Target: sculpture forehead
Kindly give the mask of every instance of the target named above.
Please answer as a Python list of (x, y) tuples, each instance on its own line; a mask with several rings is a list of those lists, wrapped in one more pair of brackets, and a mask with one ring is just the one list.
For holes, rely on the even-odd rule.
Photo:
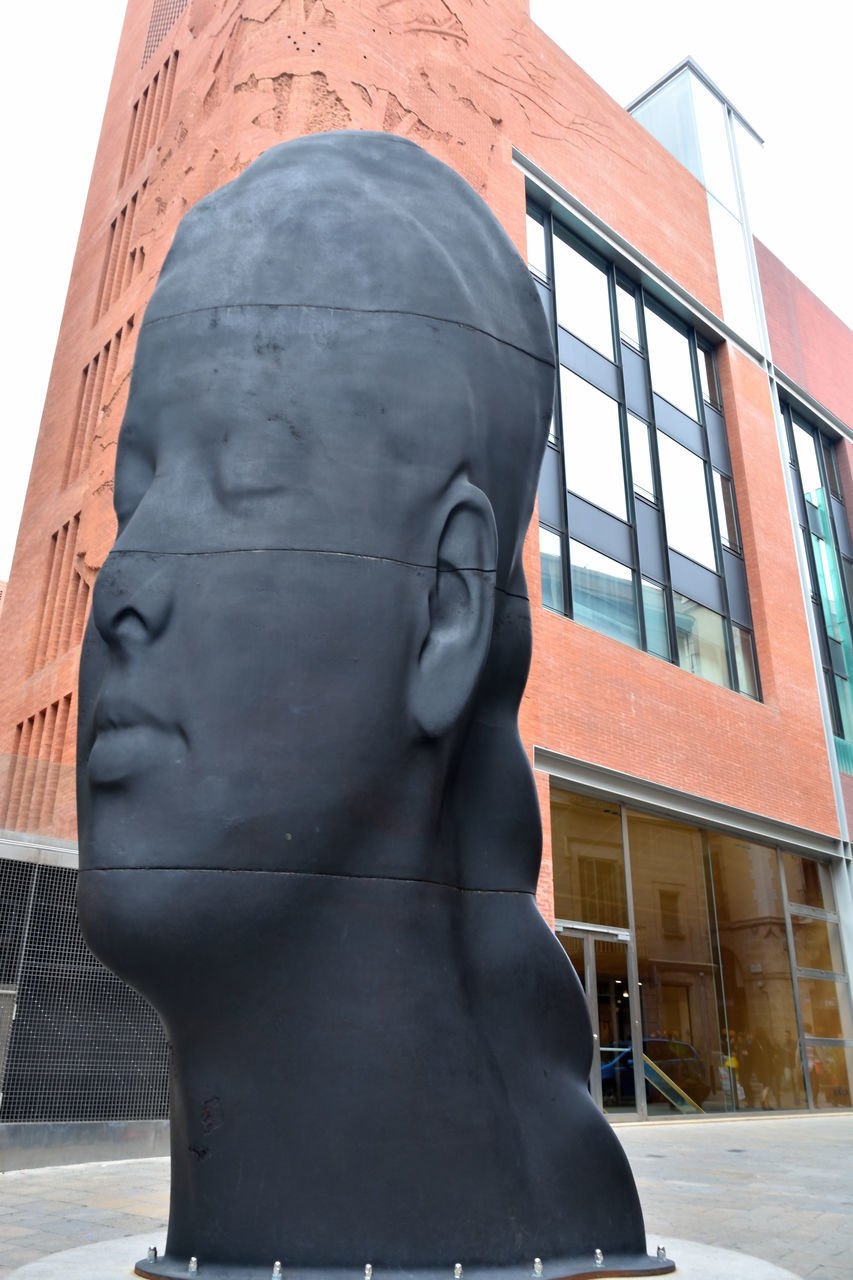
[(368, 132), (349, 131), (304, 137), (270, 149), (233, 181), (199, 202), (182, 220), (147, 311), (149, 321), (189, 310), (240, 304), (300, 305), (421, 315), (477, 328), (551, 363), (554, 356), (544, 316), (526, 267), (487, 204), (455, 172), (406, 139)]

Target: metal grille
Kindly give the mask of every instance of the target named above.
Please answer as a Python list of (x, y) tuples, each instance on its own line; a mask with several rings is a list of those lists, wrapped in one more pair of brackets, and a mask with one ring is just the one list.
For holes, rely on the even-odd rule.
[(0, 858), (0, 1122), (73, 1121), (160, 1119), (168, 1114), (168, 1047), (156, 1015), (141, 997), (102, 965), (86, 946), (79, 928), (75, 899), (77, 872), (71, 868)]
[(142, 61), (143, 68), (167, 33), (187, 6), (188, 0), (154, 0)]

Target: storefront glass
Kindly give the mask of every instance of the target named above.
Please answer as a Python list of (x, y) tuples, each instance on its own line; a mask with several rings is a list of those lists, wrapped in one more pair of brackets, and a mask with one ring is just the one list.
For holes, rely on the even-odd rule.
[[(551, 807), (556, 912), (561, 939), (585, 985), (597, 1042), (592, 1091), (608, 1111), (637, 1111), (655, 1115), (850, 1106), (853, 1074), (853, 1021), (829, 866), (758, 843), (554, 788)], [(636, 996), (641, 1020), (632, 1044), (631, 1001)]]

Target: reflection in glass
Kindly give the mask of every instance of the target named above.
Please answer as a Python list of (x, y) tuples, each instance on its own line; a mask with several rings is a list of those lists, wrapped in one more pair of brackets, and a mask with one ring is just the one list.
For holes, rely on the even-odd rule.
[(567, 487), (573, 492), (624, 520), (627, 516), (624, 472), (618, 403), (566, 368), (560, 367), (563, 419), (564, 455)]
[(635, 1112), (637, 1106), (633, 1055), (631, 1047), (631, 1016), (627, 966), (627, 947), (625, 942), (596, 938), (594, 942), (598, 1033), (599, 1037), (602, 1099), (605, 1112), (624, 1111)]
[(713, 475), (717, 514), (721, 539), (723, 546), (738, 552), (740, 548), (735, 512), (733, 487), (731, 480), (715, 470)]
[(627, 417), (634, 491), (654, 503), (656, 497), (650, 448), (649, 427), (645, 422), (628, 412)]
[(540, 556), (542, 591), (542, 604), (558, 612), (564, 612), (562, 565), (562, 541), (559, 535), (540, 525), (539, 535), (540, 543)]
[(700, 381), (703, 399), (719, 409), (721, 405), (717, 381), (715, 361), (713, 351), (701, 345), (697, 345), (697, 352)]
[(648, 579), (642, 578), (642, 594), (646, 635), (646, 646), (648, 651), (668, 661), (672, 659), (667, 620), (666, 596), (662, 587)]
[(636, 595), (635, 574), (631, 569), (576, 541), (570, 540), (570, 560), (573, 615), (575, 620), (613, 638), (636, 647), (640, 642)]
[(724, 317), (733, 328), (754, 345), (758, 344), (759, 336), (749, 260), (744, 230), (740, 221), (709, 192), (707, 198), (718, 278)]
[(717, 569), (706, 483), (705, 464), (700, 457), (658, 430), (657, 438), (668, 542), (676, 550), (711, 569)]
[(800, 916), (792, 914), (792, 924), (796, 962), (799, 968), (819, 970), (844, 974), (844, 962), (842, 957), (839, 925), (826, 920)]
[(802, 488), (806, 500), (815, 506), (819, 506), (822, 492), (822, 484), (814, 437), (797, 423), (793, 422), (793, 434)]
[(820, 445), (824, 461), (826, 473), (830, 490), (836, 498), (842, 500), (841, 484), (837, 464), (836, 447), (821, 434), (820, 439)]
[(798, 977), (798, 987), (805, 1035), (830, 1038), (851, 1038), (850, 995), (848, 984), (832, 980), (809, 977)]
[(813, 908), (834, 912), (835, 906), (831, 868), (828, 864), (790, 853), (783, 853), (782, 858), (788, 898), (790, 903), (809, 906)]
[(853, 1048), (842, 1045), (817, 1044), (806, 1041), (806, 1055), (814, 1105), (820, 1109), (851, 1106), (851, 1082), (853, 1078)]
[(614, 355), (608, 279), (607, 273), (573, 248), (557, 233), (553, 238), (554, 269), (557, 317), (558, 323), (612, 361)]
[[(725, 1094), (718, 1075), (723, 1059), (715, 986), (715, 966), (701, 833), (695, 828), (643, 813), (628, 813), (628, 834), (633, 886), (644, 1045), (646, 1054), (704, 1110), (725, 1109)], [(657, 1090), (649, 1095), (649, 1114), (670, 1114), (672, 1107)]]
[(686, 334), (667, 321), (647, 305), (645, 315), (651, 377), (654, 390), (660, 395), (692, 418), (697, 420), (697, 406), (690, 351), (690, 345)]
[(641, 347), (638, 325), (636, 299), (634, 292), (617, 280), (617, 307), (621, 338), (640, 351)]
[(711, 192), (734, 214), (738, 213), (737, 189), (728, 138), (726, 106), (695, 76), (691, 79), (695, 114), (702, 162), (704, 185)]
[(725, 630), (722, 617), (713, 611), (674, 592), (673, 594), (679, 663), (684, 668), (725, 687), (730, 687), (730, 683), (726, 653)]
[(562, 791), (552, 785), (550, 806), (555, 908), (556, 918), (623, 928), (628, 923), (620, 812), (617, 805)]
[(732, 624), (732, 632), (739, 691), (747, 696), (758, 699), (758, 682), (752, 637), (749, 632), (743, 629), (736, 624)]
[(527, 244), (527, 255), (529, 267), (538, 273), (543, 279), (547, 279), (546, 234), (543, 223), (528, 212), (526, 218)]
[(708, 838), (713, 896), (716, 909), (721, 969), (721, 990), (724, 995), (730, 1054), (736, 1073), (740, 1107), (802, 1107), (806, 1100), (797, 1051), (797, 1028), (782, 895), (775, 849), (730, 836), (710, 832)]

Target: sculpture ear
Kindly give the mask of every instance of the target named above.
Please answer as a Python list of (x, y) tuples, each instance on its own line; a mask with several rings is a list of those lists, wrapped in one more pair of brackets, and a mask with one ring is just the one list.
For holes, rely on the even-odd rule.
[(427, 626), (410, 680), (410, 710), (420, 730), (428, 737), (438, 738), (448, 733), (461, 718), (473, 694), (489, 650), (494, 612), (495, 573), (497, 561), (497, 531), (492, 507), (483, 492), (465, 481), (459, 488), (440, 535), (434, 583), (429, 593)]

